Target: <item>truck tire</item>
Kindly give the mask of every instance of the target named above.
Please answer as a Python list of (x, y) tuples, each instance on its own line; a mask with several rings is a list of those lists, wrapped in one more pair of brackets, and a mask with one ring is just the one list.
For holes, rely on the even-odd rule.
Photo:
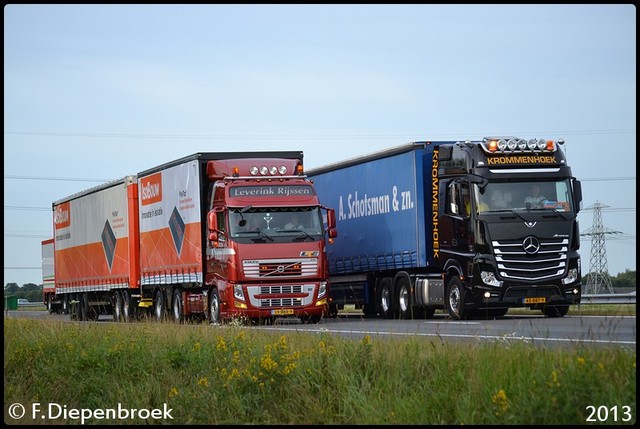
[(180, 323), (184, 321), (185, 317), (183, 313), (182, 294), (180, 289), (175, 289), (173, 294), (172, 305), (172, 312), (174, 321)]
[(395, 311), (393, 307), (393, 298), (392, 283), (392, 279), (388, 277), (385, 277), (380, 280), (378, 295), (378, 305), (379, 309), (378, 311), (381, 316), (387, 319), (393, 319), (395, 316)]
[(446, 300), (445, 304), (450, 317), (455, 320), (464, 320), (467, 315), (465, 312), (465, 301), (466, 295), (463, 284), (457, 276), (453, 276), (449, 281), (447, 287)]
[(398, 314), (400, 319), (412, 319), (412, 309), (411, 290), (410, 279), (406, 273), (401, 273), (396, 276), (396, 281), (395, 288), (397, 291), (397, 304)]
[(209, 319), (209, 323), (214, 325), (219, 324), (221, 320), (220, 315), (220, 301), (219, 294), (216, 288), (212, 288), (209, 292), (208, 297)]
[(136, 314), (135, 307), (132, 307), (131, 296), (128, 290), (121, 291), (122, 301), (122, 321), (126, 323), (132, 322), (136, 318)]
[(89, 319), (89, 312), (88, 297), (86, 292), (84, 292), (79, 294), (78, 315), (78, 320), (81, 321), (88, 321)]
[(551, 318), (564, 317), (568, 312), (569, 308), (569, 304), (559, 304), (553, 303), (553, 300), (550, 300), (550, 302), (542, 307), (542, 311), (545, 316)]
[(117, 322), (121, 322), (123, 318), (123, 301), (121, 292), (117, 289), (113, 294), (112, 300), (113, 304), (112, 303), (113, 309), (113, 319)]
[(166, 301), (164, 291), (161, 289), (157, 289), (154, 295), (154, 316), (155, 320), (160, 321), (165, 320), (166, 316)]

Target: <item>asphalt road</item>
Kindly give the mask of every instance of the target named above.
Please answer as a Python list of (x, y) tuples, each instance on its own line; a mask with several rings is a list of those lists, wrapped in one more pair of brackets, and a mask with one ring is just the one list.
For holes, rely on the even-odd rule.
[[(619, 346), (636, 349), (636, 316), (592, 316), (570, 315), (560, 318), (548, 318), (541, 315), (507, 315), (501, 319), (487, 320), (453, 321), (438, 311), (432, 320), (387, 320), (379, 318), (365, 318), (358, 314), (341, 314), (336, 318), (323, 319), (317, 324), (302, 324), (296, 319), (277, 319), (273, 325), (255, 326), (249, 328), (270, 331), (294, 332), (331, 333), (348, 337), (361, 338), (368, 334), (372, 338), (391, 338), (410, 337), (446, 341), (477, 342), (524, 342), (543, 346), (567, 346), (573, 344), (582, 344), (592, 346)], [(9, 311), (5, 317), (25, 317), (52, 320), (70, 320), (68, 315), (49, 314), (45, 311), (33, 311), (23, 310)], [(109, 316), (100, 316), (98, 323), (112, 323)], [(97, 323), (95, 322), (73, 322), (77, 323)]]

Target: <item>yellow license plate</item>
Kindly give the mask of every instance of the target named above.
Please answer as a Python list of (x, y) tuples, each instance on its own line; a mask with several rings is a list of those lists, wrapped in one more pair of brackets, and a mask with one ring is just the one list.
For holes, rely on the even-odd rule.
[(544, 297), (534, 297), (532, 298), (525, 298), (524, 301), (525, 304), (529, 304), (544, 303), (546, 302), (546, 298)]
[(272, 311), (272, 315), (290, 315), (294, 314), (294, 310), (292, 309), (275, 309), (273, 310)]

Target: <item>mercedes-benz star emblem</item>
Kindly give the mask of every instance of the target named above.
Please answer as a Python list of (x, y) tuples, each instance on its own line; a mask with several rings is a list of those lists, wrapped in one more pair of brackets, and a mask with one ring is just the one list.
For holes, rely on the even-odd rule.
[(523, 245), (524, 251), (528, 254), (535, 254), (539, 251), (540, 247), (540, 243), (538, 239), (536, 237), (532, 236), (527, 236), (523, 241)]

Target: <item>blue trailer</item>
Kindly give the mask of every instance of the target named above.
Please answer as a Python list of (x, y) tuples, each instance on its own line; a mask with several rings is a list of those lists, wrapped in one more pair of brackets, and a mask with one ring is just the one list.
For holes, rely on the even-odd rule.
[[(415, 142), (307, 171), (307, 175), (314, 181), (321, 203), (336, 210), (338, 237), (328, 251), (332, 313), (349, 304), (362, 308), (365, 314), (378, 314), (388, 318), (430, 318), (437, 309), (445, 309), (453, 319), (503, 316), (510, 307), (527, 307), (541, 310), (549, 317), (563, 317), (571, 304), (579, 303), (581, 292), (578, 227), (576, 218), (581, 202), (580, 182), (573, 177), (560, 148), (561, 141), (529, 140), (507, 137), (471, 142)], [(533, 207), (525, 201), (524, 193), (535, 183), (547, 194), (544, 204)], [(508, 204), (500, 206), (494, 196), (509, 194)], [(536, 250), (525, 247), (532, 241)]]

